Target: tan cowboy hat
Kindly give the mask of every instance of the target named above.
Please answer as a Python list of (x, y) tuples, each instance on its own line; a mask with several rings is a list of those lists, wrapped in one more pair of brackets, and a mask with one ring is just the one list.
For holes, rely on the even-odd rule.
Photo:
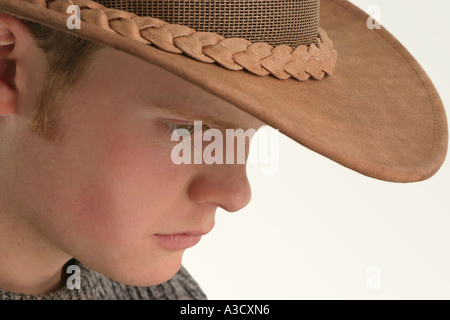
[[(388, 181), (409, 182), (427, 179), (439, 169), (445, 159), (448, 141), (447, 122), (442, 102), (432, 82), (412, 55), (384, 28), (368, 28), (368, 14), (346, 0), (97, 0), (0, 0), (0, 11), (58, 29), (98, 43), (124, 51), (161, 67), (232, 103), (241, 109), (257, 117), (303, 145), (349, 168), (371, 177)], [(77, 11), (81, 13), (81, 24), (76, 28)]]

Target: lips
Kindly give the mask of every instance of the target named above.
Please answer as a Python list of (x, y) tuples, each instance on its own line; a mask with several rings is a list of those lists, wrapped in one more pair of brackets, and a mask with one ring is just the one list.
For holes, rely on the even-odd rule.
[(152, 236), (157, 243), (162, 247), (168, 250), (175, 251), (184, 250), (194, 246), (201, 240), (202, 234), (186, 233), (181, 233), (177, 234), (155, 234)]

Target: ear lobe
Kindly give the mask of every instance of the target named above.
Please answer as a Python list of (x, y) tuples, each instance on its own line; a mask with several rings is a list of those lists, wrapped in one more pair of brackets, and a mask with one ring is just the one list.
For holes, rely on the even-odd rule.
[(4, 115), (8, 114), (15, 113), (17, 105), (17, 94), (16, 90), (3, 82), (0, 82), (0, 115)]

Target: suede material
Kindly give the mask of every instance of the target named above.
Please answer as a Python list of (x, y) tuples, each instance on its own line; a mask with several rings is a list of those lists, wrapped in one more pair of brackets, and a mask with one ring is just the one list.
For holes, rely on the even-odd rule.
[(321, 0), (321, 26), (332, 40), (338, 55), (336, 66), (332, 76), (327, 76), (319, 81), (311, 79), (303, 82), (294, 79), (280, 80), (270, 76), (259, 77), (246, 71), (230, 71), (220, 66), (196, 61), (179, 54), (168, 53), (95, 26), (83, 23), (80, 30), (67, 30), (66, 17), (43, 8), (16, 0), (0, 0), (0, 10), (57, 28), (69, 33), (122, 50), (159, 66), (234, 104), (243, 110), (258, 117), (306, 147), (364, 175), (388, 181), (401, 182), (421, 181), (430, 177), (441, 167), (447, 153), (448, 135), (446, 115), (439, 95), (428, 76), (403, 45), (384, 28), (371, 30), (366, 27), (367, 14), (346, 0)]

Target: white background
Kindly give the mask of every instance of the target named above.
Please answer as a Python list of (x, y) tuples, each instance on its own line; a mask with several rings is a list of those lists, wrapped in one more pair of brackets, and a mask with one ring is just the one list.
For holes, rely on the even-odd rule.
[[(253, 193), (252, 202), (239, 212), (231, 213), (218, 209), (215, 229), (195, 247), (186, 251), (183, 263), (211, 299), (450, 299), (450, 158), (446, 161), (439, 172), (430, 179), (420, 183), (402, 184), (379, 181), (354, 172), (296, 143), (285, 136), (281, 136), (280, 147), (279, 171), (277, 175), (263, 177), (259, 166), (249, 164), (248, 171)], [(408, 0), (352, 0), (364, 11), (373, 3), (381, 7), (381, 22), (416, 58), (433, 81), (450, 115), (450, 44), (450, 27), (447, 21), (450, 10), (450, 2), (445, 0), (416, 1)], [(373, 264), (379, 268), (381, 289), (369, 289), (366, 283), (371, 274), (366, 271)]]

